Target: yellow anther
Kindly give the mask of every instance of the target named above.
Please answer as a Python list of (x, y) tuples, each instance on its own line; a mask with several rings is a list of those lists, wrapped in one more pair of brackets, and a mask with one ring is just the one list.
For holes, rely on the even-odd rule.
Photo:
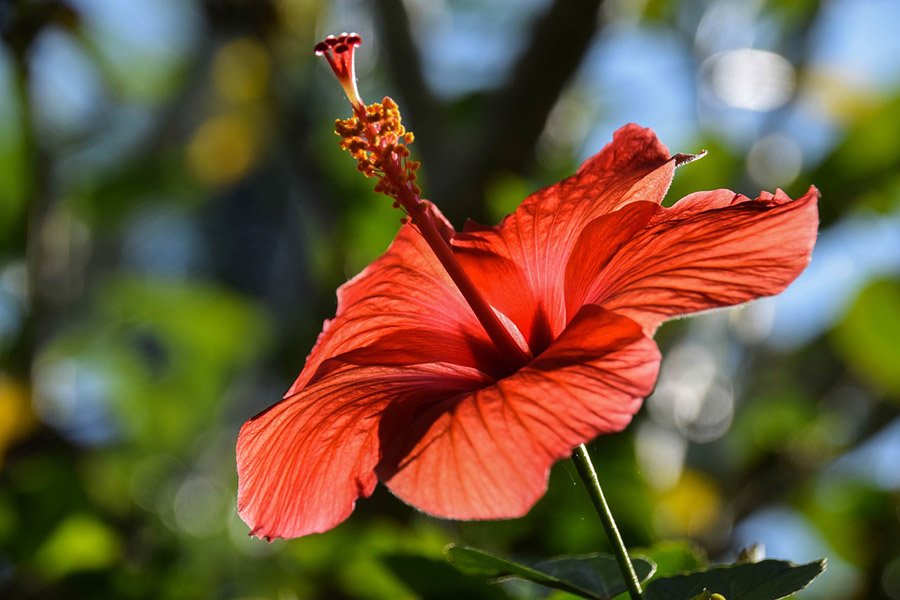
[[(350, 118), (335, 121), (335, 133), (341, 138), (340, 147), (348, 151), (357, 162), (357, 169), (369, 177), (378, 177), (375, 191), (397, 198), (403, 188), (407, 187), (417, 195), (419, 190), (415, 183), (419, 162), (406, 160), (410, 154), (407, 144), (411, 143), (414, 138), (412, 132), (407, 132), (403, 125), (397, 104), (391, 99), (386, 97), (381, 103), (370, 104)], [(360, 119), (360, 115), (364, 116), (365, 124)]]

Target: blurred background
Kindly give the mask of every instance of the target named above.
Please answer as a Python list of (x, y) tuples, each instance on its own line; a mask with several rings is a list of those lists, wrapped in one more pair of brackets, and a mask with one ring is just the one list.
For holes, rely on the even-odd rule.
[(628, 120), (652, 127), (673, 152), (709, 151), (709, 156), (678, 171), (669, 202), (695, 190), (727, 187), (749, 195), (780, 187), (797, 196), (813, 182), (822, 190), (820, 236), (811, 267), (780, 297), (665, 325), (657, 336), (665, 357), (657, 389), (627, 432), (597, 440), (590, 448), (627, 543), (651, 553), (665, 569), (734, 558), (741, 547), (760, 542), (768, 555), (800, 562), (828, 556), (828, 572), (798, 597), (808, 599), (900, 599), (900, 150), (900, 3), (895, 0), (334, 0), (3, 0), (0, 11), (0, 596), (7, 598), (273, 598), (287, 599), (532, 598), (538, 593), (528, 586), (486, 587), (454, 573), (440, 558), (443, 545), (456, 541), (525, 557), (603, 550), (607, 543), (570, 463), (556, 465), (548, 494), (525, 519), (491, 523), (444, 522), (424, 517), (380, 489), (345, 523), (329, 533), (271, 545), (252, 538), (235, 513), (234, 441), (241, 422), (280, 398), (299, 371), (324, 319), (334, 314), (334, 289), (385, 249), (401, 218), (338, 149), (332, 123), (350, 109), (313, 44), (327, 34), (358, 30), (365, 40), (356, 62), (364, 99), (396, 98), (417, 138), (412, 150), (423, 162), (422, 187), (459, 226), (467, 216), (493, 224), (528, 193), (568, 175)]

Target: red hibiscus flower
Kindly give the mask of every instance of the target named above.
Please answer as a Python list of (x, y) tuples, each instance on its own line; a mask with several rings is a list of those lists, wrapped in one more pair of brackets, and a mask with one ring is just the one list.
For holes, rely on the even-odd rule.
[[(665, 319), (780, 293), (808, 264), (817, 229), (817, 191), (813, 188), (796, 201), (779, 191), (753, 200), (726, 190), (694, 193), (667, 208), (660, 205), (683, 154), (673, 157), (650, 130), (629, 124), (615, 133), (613, 141), (567, 179), (532, 195), (496, 227), (471, 224), (457, 233), (433, 206), (418, 198), (413, 166), (405, 164), (404, 132), (391, 102), (365, 107), (358, 99), (348, 92), (356, 114), (380, 125), (380, 130), (348, 122), (338, 130), (364, 169), (380, 177), (380, 188), (396, 198), (411, 216), (385, 253), (339, 290), (336, 316), (326, 324), (299, 377), (281, 402), (246, 422), (240, 432), (237, 449), (240, 515), (260, 537), (295, 537), (332, 528), (350, 515), (358, 498), (370, 496), (379, 480), (402, 500), (431, 515), (457, 519), (509, 518), (524, 515), (545, 491), (550, 467), (582, 443), (625, 428), (654, 384), (661, 356), (651, 336)], [(325, 55), (352, 76), (352, 45)]]

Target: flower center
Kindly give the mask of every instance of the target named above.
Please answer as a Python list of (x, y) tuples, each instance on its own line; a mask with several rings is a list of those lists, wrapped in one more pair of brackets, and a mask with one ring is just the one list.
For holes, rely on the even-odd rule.
[(455, 258), (449, 242), (454, 234), (435, 213), (431, 204), (421, 199), (421, 192), (416, 183), (416, 172), (420, 166), (419, 162), (409, 160), (408, 146), (415, 137), (403, 127), (397, 103), (386, 96), (381, 103), (364, 104), (357, 90), (354, 65), (354, 49), (362, 43), (359, 35), (346, 33), (339, 36), (330, 36), (315, 46), (315, 53), (325, 57), (339, 81), (353, 109), (351, 118), (336, 121), (335, 132), (341, 139), (340, 146), (351, 154), (357, 161), (357, 169), (367, 176), (379, 179), (374, 189), (394, 199), (394, 206), (403, 209), (411, 222), (423, 237), (469, 305), (511, 372), (528, 363), (532, 358), (530, 352), (516, 341)]

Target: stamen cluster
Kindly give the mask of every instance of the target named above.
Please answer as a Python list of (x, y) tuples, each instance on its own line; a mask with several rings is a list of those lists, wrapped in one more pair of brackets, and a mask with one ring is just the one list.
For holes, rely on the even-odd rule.
[(420, 162), (408, 160), (410, 152), (406, 145), (413, 142), (415, 136), (403, 126), (398, 106), (391, 98), (385, 97), (381, 103), (373, 103), (355, 112), (351, 118), (335, 121), (335, 133), (342, 138), (340, 144), (341, 148), (348, 151), (357, 161), (357, 169), (368, 177), (379, 178), (374, 190), (395, 198), (395, 205), (409, 209), (403, 199), (419, 195), (420, 191), (415, 182)]

